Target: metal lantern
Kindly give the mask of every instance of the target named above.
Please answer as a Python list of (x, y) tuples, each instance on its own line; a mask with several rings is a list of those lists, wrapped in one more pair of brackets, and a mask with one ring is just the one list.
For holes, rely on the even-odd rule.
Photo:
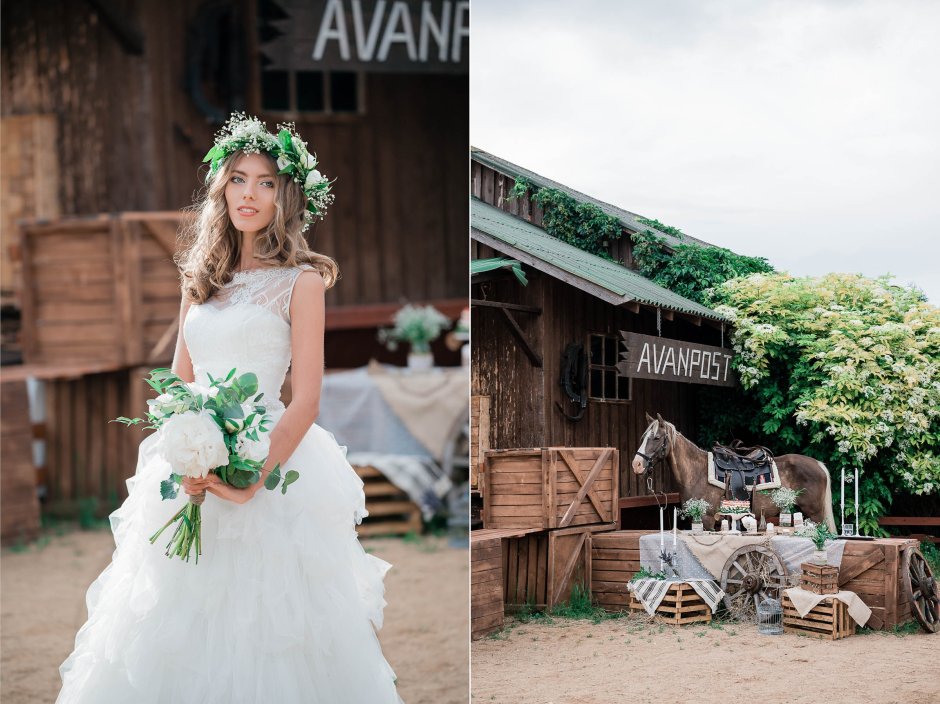
[(780, 601), (770, 598), (766, 598), (757, 605), (757, 611), (756, 616), (759, 633), (767, 635), (778, 635), (784, 632), (782, 620), (783, 610)]

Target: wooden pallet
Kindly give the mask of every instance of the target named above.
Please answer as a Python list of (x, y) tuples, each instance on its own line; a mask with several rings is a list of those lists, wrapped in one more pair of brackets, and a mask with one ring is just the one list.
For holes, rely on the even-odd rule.
[[(711, 609), (698, 594), (691, 585), (679, 582), (671, 585), (667, 593), (656, 610), (655, 622), (671, 625), (685, 625), (693, 623), (710, 623), (712, 619)], [(630, 592), (629, 608), (631, 612), (647, 613), (644, 605)]]
[(487, 534), (487, 531), (472, 531), (470, 539), (471, 553), (470, 557), (471, 579), (471, 639), (476, 640), (502, 628), (504, 615), (502, 557), (502, 538), (498, 535)]
[(785, 592), (782, 600), (784, 632), (827, 640), (838, 640), (855, 634), (855, 623), (849, 615), (847, 606), (840, 601), (830, 598), (825, 599), (804, 616), (802, 618)]
[(821, 565), (814, 563), (802, 563), (801, 566), (800, 588), (818, 594), (834, 594), (839, 591), (838, 580), (839, 572), (839, 568), (835, 566), (825, 565)]
[(370, 466), (354, 466), (355, 470), (364, 483), (363, 489), (366, 497), (366, 507), (369, 513), (357, 530), (359, 536), (394, 535), (403, 535), (409, 533), (420, 533), (422, 529), (421, 510), (404, 492), (389, 481), (377, 468)]

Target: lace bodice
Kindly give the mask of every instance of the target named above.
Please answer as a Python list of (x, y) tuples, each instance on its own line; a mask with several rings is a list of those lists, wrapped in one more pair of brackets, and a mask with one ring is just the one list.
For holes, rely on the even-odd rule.
[(262, 402), (271, 410), (284, 409), (280, 397), (280, 390), (291, 361), (291, 344), (289, 307), (294, 285), (299, 275), (312, 267), (305, 265), (297, 267), (269, 267), (236, 272), (233, 279), (203, 304), (193, 304), (188, 311), (183, 328), (183, 334), (193, 365), (196, 383), (208, 385), (208, 373), (215, 378), (224, 377), (233, 366), (239, 374), (252, 371), (259, 378), (259, 392), (265, 393)]

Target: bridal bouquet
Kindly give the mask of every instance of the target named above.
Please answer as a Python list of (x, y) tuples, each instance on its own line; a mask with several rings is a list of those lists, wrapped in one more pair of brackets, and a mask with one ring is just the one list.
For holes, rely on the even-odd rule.
[[(256, 375), (249, 372), (238, 376), (233, 368), (223, 380), (208, 375), (209, 386), (185, 382), (169, 369), (159, 368), (150, 371), (150, 378), (145, 380), (159, 395), (156, 399), (148, 400), (147, 419), (119, 417), (115, 420), (129, 426), (141, 424), (158, 432), (158, 450), (172, 468), (169, 478), (160, 483), (161, 499), (176, 499), (183, 477), (204, 478), (211, 472), (217, 474), (222, 481), (237, 488), (244, 488), (259, 481), (270, 448), (269, 431), (270, 418), (261, 402), (263, 394), (257, 394), (258, 384)], [(153, 544), (164, 530), (175, 523), (176, 529), (167, 547), (166, 556), (176, 555), (187, 561), (195, 548), (196, 564), (201, 553), (201, 505), (206, 497), (204, 493), (190, 496), (189, 502), (149, 539)], [(287, 487), (299, 478), (299, 473), (291, 469), (281, 477), (279, 462), (264, 481), (265, 489), (274, 490), (281, 482), (281, 492), (286, 493)]]

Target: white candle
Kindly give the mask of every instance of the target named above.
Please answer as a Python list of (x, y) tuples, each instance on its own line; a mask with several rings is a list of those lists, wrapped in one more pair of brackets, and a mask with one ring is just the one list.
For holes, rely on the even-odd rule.
[(845, 525), (845, 491), (844, 487), (845, 481), (845, 471), (843, 467), (841, 477), (841, 516), (840, 533), (841, 531), (841, 525)]
[(677, 544), (677, 508), (674, 507), (673, 524), (673, 547), (675, 551)]
[(855, 512), (856, 534), (860, 536), (859, 523), (859, 471), (857, 467), (855, 470)]
[[(664, 553), (664, 516), (665, 506), (660, 507), (660, 521), (661, 555)], [(664, 567), (663, 561), (661, 557), (660, 562), (660, 571), (662, 571)]]

